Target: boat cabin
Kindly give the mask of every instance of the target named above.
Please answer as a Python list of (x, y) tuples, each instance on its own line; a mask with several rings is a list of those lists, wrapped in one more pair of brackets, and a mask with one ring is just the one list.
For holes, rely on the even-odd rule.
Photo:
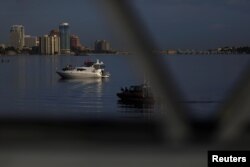
[(86, 67), (90, 67), (96, 62), (90, 61), (85, 61), (84, 64)]
[(104, 69), (106, 67), (102, 64), (94, 64), (93, 66), (96, 70), (100, 69)]
[(138, 92), (142, 91), (142, 87), (140, 86), (130, 86), (129, 89), (130, 92)]
[(76, 68), (77, 71), (85, 71), (87, 69), (81, 68)]
[(75, 68), (71, 65), (67, 65), (66, 67), (61, 70), (66, 71), (74, 69)]

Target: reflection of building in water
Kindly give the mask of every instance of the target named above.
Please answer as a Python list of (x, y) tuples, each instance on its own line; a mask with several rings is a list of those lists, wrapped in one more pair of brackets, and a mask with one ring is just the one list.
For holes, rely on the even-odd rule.
[(28, 90), (27, 85), (27, 59), (25, 58), (18, 58), (17, 61), (17, 65), (18, 69), (17, 67), (18, 71), (17, 69), (18, 76), (17, 74), (18, 77), (14, 78), (17, 80), (14, 82), (12, 83), (18, 84), (14, 87), (18, 89), (22, 88), (24, 91), (27, 87)]

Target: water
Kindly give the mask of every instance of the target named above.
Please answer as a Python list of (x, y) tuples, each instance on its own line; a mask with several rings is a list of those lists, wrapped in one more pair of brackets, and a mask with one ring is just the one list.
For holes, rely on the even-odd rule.
[[(108, 55), (98, 55), (85, 57), (77, 56), (28, 56), (0, 56), (6, 62), (0, 62), (0, 112), (1, 116), (16, 117), (64, 117), (68, 118), (73, 117), (82, 117), (97, 118), (101, 117), (124, 118), (150, 117), (158, 109), (158, 105), (153, 106), (130, 105), (119, 103), (116, 94), (122, 86), (127, 86), (135, 84), (141, 84), (143, 81), (143, 77), (137, 73), (135, 67), (126, 56)], [(198, 103), (187, 103), (192, 109), (190, 114), (196, 117), (207, 117), (215, 112), (218, 106), (231, 91), (230, 87), (234, 84), (250, 59), (250, 55), (242, 55), (184, 56), (166, 56), (164, 57), (174, 75), (179, 87), (182, 92), (182, 98), (186, 101), (195, 101)], [(84, 60), (89, 59), (95, 60), (97, 58), (106, 63), (106, 70), (111, 73), (111, 77), (104, 79), (63, 80), (55, 73), (57, 68), (62, 68), (68, 64), (77, 65), (82, 65)], [(196, 101), (207, 101), (208, 99), (214, 103), (200, 103)]]
[(250, 61), (250, 55), (207, 55), (203, 56), (195, 55), (180, 55), (178, 56), (170, 56), (166, 57), (166, 61), (170, 67), (171, 70), (176, 80), (177, 85), (181, 91), (183, 97), (181, 98), (188, 102), (186, 103), (191, 109), (190, 115), (199, 119), (213, 116), (218, 110), (218, 109), (231, 94), (234, 86), (241, 77), (241, 75), (245, 70)]

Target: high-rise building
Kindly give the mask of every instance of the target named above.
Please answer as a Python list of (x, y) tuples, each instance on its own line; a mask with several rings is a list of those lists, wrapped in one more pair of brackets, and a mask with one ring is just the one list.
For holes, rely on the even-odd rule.
[(110, 43), (105, 40), (96, 40), (95, 43), (95, 51), (98, 52), (103, 52), (110, 51), (111, 50), (110, 45)]
[(24, 26), (20, 25), (13, 25), (12, 27), (11, 25), (10, 32), (10, 46), (12, 46), (13, 47), (21, 50), (24, 46), (25, 41), (24, 40), (25, 33), (24, 28)]
[(69, 54), (70, 52), (70, 28), (68, 23), (62, 23), (59, 25), (60, 37), (60, 43), (61, 53), (64, 54)]
[(61, 53), (60, 46), (60, 37), (56, 35), (54, 35), (49, 37), (53, 38), (54, 43), (51, 44), (55, 46), (53, 46), (54, 48), (54, 53), (52, 54), (57, 54), (57, 55)]
[(29, 48), (31, 48), (35, 46), (38, 46), (38, 42), (37, 37), (32, 36), (28, 35), (25, 35), (24, 42), (25, 40), (24, 44), (25, 43), (24, 47), (25, 46)]
[(49, 48), (50, 44), (49, 36), (47, 35), (43, 35), (45, 36), (40, 37), (39, 42), (40, 46), (40, 50), (41, 54), (45, 55), (49, 55), (50, 53), (50, 46)]
[(49, 55), (60, 54), (60, 38), (58, 36), (54, 35), (54, 36), (45, 35), (41, 37), (40, 37), (39, 41), (40, 45), (40, 53), (44, 55)]
[(60, 33), (59, 29), (54, 29), (50, 31), (49, 36), (54, 36), (55, 35), (59, 37), (60, 37)]
[(71, 35), (70, 40), (70, 45), (71, 49), (75, 49), (81, 47), (80, 40), (80, 38), (79, 37), (75, 35)]

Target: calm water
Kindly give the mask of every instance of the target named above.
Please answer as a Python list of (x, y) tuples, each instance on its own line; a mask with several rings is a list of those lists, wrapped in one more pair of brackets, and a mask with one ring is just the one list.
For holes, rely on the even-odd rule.
[[(108, 55), (100, 55), (84, 57), (70, 56), (35, 56), (1, 56), (0, 58), (6, 62), (0, 62), (0, 115), (19, 117), (35, 116), (40, 117), (92, 117), (90, 118), (107, 117), (122, 118), (147, 117), (151, 115), (154, 111), (158, 110), (158, 104), (153, 107), (129, 105), (119, 103), (116, 94), (120, 90), (121, 86), (128, 86), (134, 84), (140, 84), (143, 78), (136, 72), (136, 68), (130, 63), (128, 58), (124, 56)], [(217, 55), (215, 56), (165, 56), (166, 62), (171, 68), (179, 87), (183, 93), (183, 99), (190, 101), (211, 100), (215, 103), (187, 103), (192, 109), (193, 116), (198, 117), (206, 117), (212, 114), (230, 91), (230, 87), (235, 83), (240, 73), (250, 60), (250, 55)], [(61, 68), (68, 64), (77, 65), (81, 65), (85, 59), (95, 60), (97, 58), (106, 63), (106, 70), (110, 72), (112, 76), (106, 79), (63, 80), (55, 73), (57, 68)]]

